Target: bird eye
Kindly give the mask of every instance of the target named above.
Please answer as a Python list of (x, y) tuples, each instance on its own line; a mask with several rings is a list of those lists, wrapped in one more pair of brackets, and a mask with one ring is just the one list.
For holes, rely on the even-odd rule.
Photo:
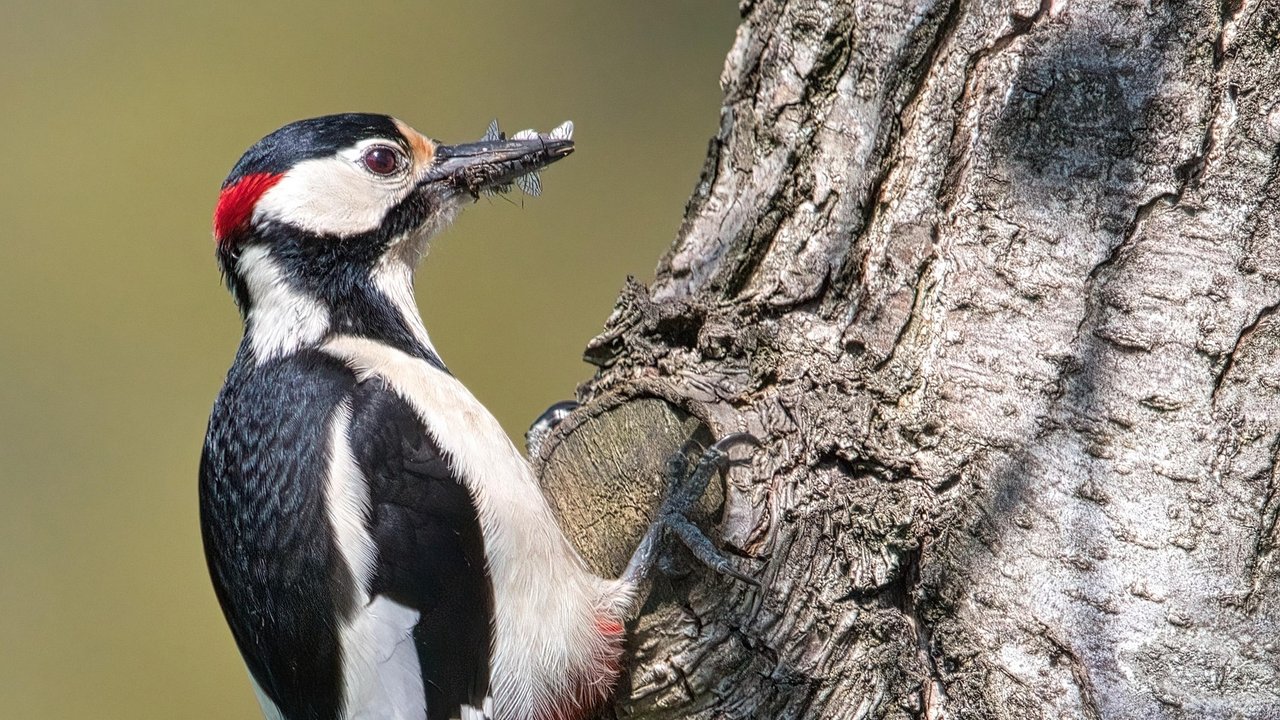
[(368, 170), (379, 175), (390, 175), (397, 171), (400, 165), (400, 158), (397, 152), (389, 147), (375, 146), (366, 151), (361, 159)]

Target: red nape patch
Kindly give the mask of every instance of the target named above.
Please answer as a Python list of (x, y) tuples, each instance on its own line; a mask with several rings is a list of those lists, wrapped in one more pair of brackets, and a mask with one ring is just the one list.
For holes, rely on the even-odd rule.
[(225, 242), (233, 233), (241, 228), (248, 222), (260, 197), (283, 178), (283, 174), (263, 173), (256, 173), (245, 176), (234, 184), (222, 190), (215, 210), (213, 226), (215, 238), (219, 244)]

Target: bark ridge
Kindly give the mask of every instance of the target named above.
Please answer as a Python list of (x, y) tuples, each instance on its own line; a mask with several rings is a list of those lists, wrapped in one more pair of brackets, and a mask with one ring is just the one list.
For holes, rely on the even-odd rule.
[(1280, 410), (1280, 228), (1277, 144), (1280, 140), (1280, 3), (1244, 0), (1173, 2), (834, 0), (758, 0), (741, 4), (744, 18), (724, 71), (721, 123), (679, 233), (650, 288), (630, 282), (586, 356), (600, 371), (579, 393), (588, 406), (545, 447), (539, 466), (571, 532), (601, 569), (622, 558), (656, 499), (661, 456), (689, 439), (749, 430), (769, 443), (748, 468), (734, 469), (708, 511), (724, 544), (760, 573), (761, 592), (698, 572), (663, 580), (635, 629), (633, 674), (614, 711), (624, 718), (1280, 718), (1280, 624), (1277, 612)]

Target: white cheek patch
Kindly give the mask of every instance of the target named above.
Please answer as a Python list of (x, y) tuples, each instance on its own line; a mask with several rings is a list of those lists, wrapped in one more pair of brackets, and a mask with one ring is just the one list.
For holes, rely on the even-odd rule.
[(407, 177), (378, 178), (360, 166), (359, 156), (363, 149), (358, 147), (342, 152), (335, 156), (308, 160), (299, 163), (289, 170), (284, 177), (259, 199), (254, 211), (254, 221), (271, 220), (286, 223), (314, 234), (344, 237), (372, 231), (381, 225), (388, 211), (407, 196), (413, 186)]
[(256, 361), (260, 363), (277, 356), (284, 355), (320, 339), (328, 331), (330, 318), (327, 306), (317, 298), (298, 289), (289, 283), (284, 272), (266, 247), (255, 245), (244, 249), (238, 261), (237, 271), (244, 280), (251, 300), (246, 330)]

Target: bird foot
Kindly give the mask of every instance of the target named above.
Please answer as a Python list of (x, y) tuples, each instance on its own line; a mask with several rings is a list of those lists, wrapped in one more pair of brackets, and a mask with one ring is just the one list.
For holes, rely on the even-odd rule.
[(761, 584), (754, 578), (740, 571), (695, 523), (689, 519), (689, 515), (715, 475), (742, 461), (732, 459), (729, 452), (732, 447), (744, 444), (759, 448), (761, 444), (757, 438), (747, 433), (735, 433), (722, 438), (705, 449), (692, 465), (683, 450), (674, 454), (668, 464), (669, 485), (666, 497), (659, 509), (655, 524), (680, 540), (699, 562), (720, 574), (730, 576), (756, 587)]

